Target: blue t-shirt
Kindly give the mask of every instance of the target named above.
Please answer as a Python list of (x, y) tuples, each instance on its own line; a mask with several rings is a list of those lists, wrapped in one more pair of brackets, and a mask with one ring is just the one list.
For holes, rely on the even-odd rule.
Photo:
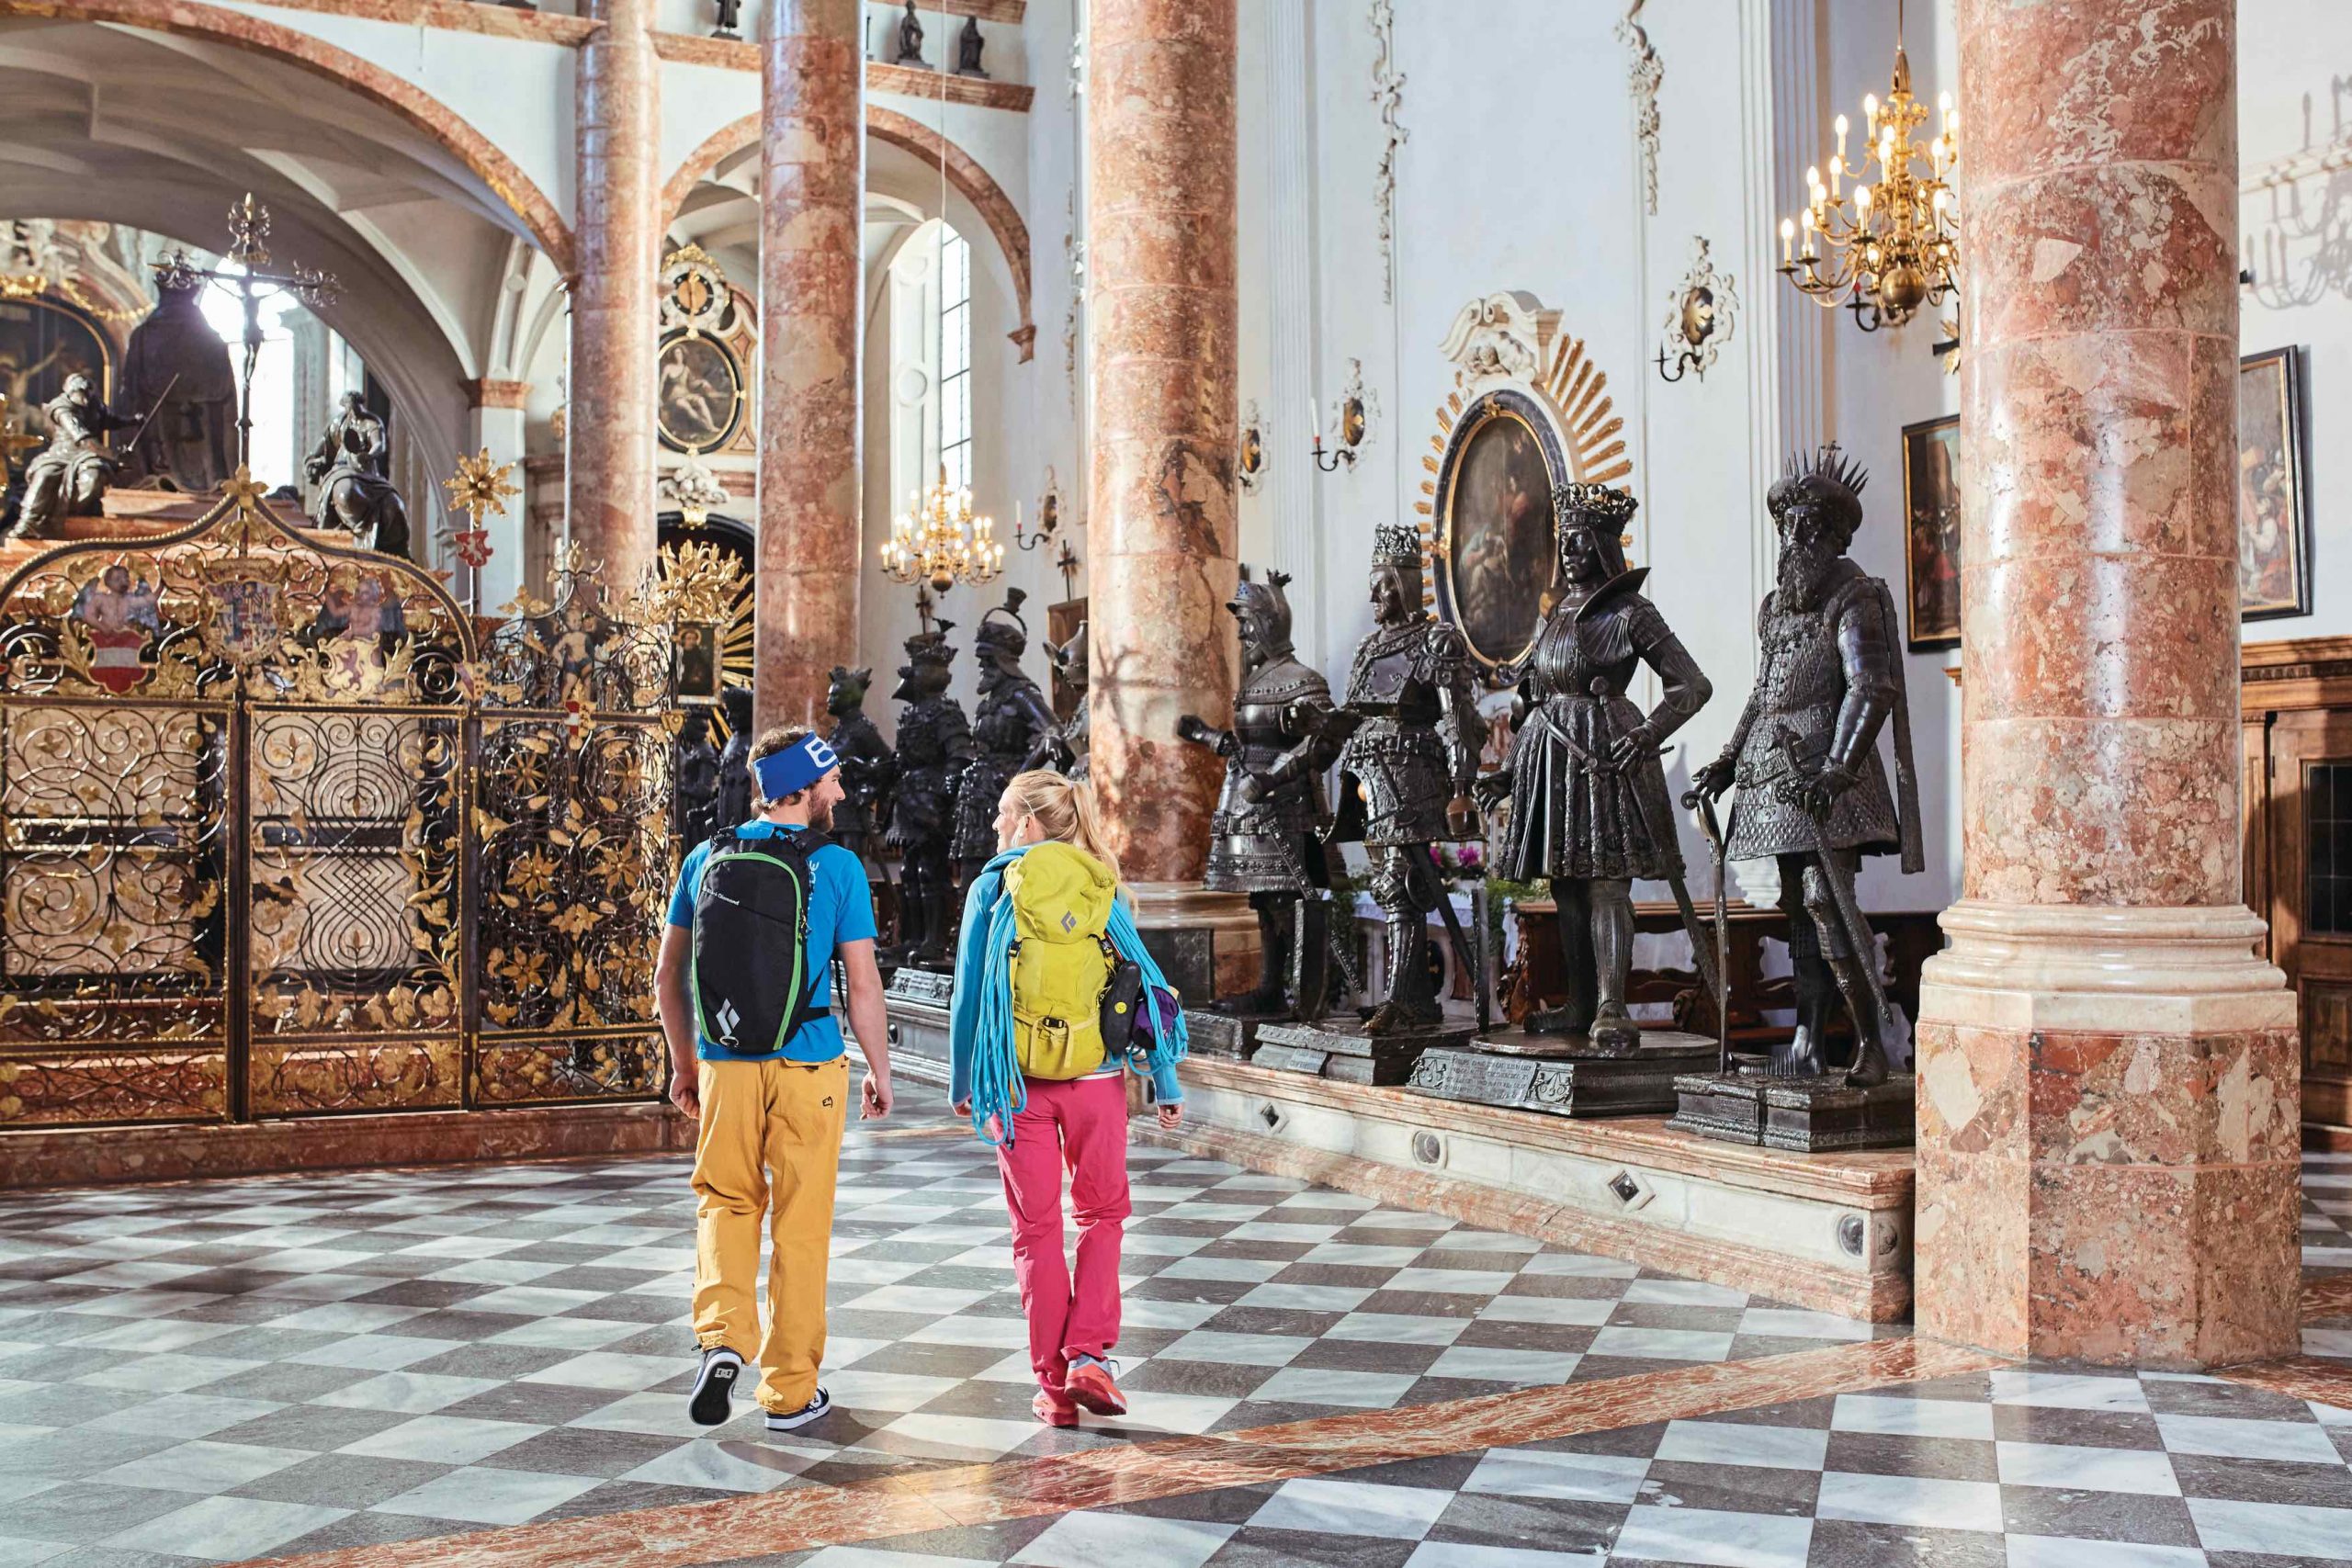
[[(847, 849), (829, 843), (809, 858), (812, 879), (808, 924), (808, 961), (818, 968), (812, 1000), (816, 1007), (830, 1009), (831, 961), (842, 944), (876, 937), (870, 889), (863, 863)], [(806, 1063), (824, 1063), (843, 1055), (845, 1047), (838, 1021), (829, 1010), (797, 1030), (779, 1056), (737, 1053), (698, 1034), (698, 1058), (705, 1061), (785, 1060)], [(707, 840), (688, 852), (669, 907), (668, 924), (692, 931), (695, 894), (711, 849)], [(781, 825), (756, 818), (735, 829), (741, 838), (757, 839), (802, 830), (796, 825)]]

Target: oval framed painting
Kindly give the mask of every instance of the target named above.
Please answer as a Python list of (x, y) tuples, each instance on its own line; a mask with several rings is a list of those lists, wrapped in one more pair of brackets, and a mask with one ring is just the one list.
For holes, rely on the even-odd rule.
[(1532, 399), (1516, 389), (1502, 386), (1485, 392), (1462, 412), (1440, 458), (1436, 491), (1434, 591), (1441, 616), (1459, 626), (1475, 658), (1490, 674), (1527, 657), (1556, 592), (1557, 559), (1553, 529), (1553, 490), (1574, 477), (1552, 421)]
[(660, 345), (657, 367), (657, 420), (662, 445), (681, 454), (700, 455), (722, 447), (736, 434), (744, 418), (746, 400), (743, 371), (732, 349), (721, 339), (683, 329), (666, 335)]

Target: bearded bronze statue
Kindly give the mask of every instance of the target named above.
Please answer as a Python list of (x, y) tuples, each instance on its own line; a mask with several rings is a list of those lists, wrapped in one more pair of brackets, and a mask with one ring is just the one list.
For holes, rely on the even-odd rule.
[[(1367, 1035), (1409, 1034), (1436, 1028), (1442, 1018), (1430, 973), (1428, 920), (1433, 912), (1454, 921), (1431, 852), (1434, 842), (1474, 840), (1479, 834), (1472, 790), (1486, 726), (1476, 710), (1469, 650), (1458, 629), (1431, 616), (1424, 606), (1422, 547), (1416, 528), (1387, 524), (1377, 530), (1369, 587), (1377, 624), (1355, 649), (1343, 704), (1340, 811), (1329, 836), (1334, 841), (1361, 840), (1373, 861), (1373, 894), (1387, 919), (1388, 996), (1364, 1022)], [(1466, 945), (1457, 941), (1458, 957), (1476, 963)]]
[[(1261, 946), (1261, 976), (1254, 991), (1216, 1002), (1215, 1010), (1240, 1019), (1320, 1018), (1329, 998), (1319, 895), (1330, 883), (1321, 834), (1331, 823), (1321, 778), (1333, 758), (1333, 706), (1325, 678), (1295, 658), (1285, 573), (1270, 573), (1265, 583), (1250, 581), (1246, 570), (1227, 608), (1238, 623), (1243, 671), (1230, 730), (1216, 729), (1189, 713), (1178, 722), (1179, 738), (1215, 750), (1226, 761), (1225, 778), (1211, 823), (1205, 885), (1211, 891), (1246, 894), (1258, 919)], [(1297, 918), (1302, 900), (1316, 900), (1315, 919), (1302, 940)]]
[[(1694, 791), (1713, 798), (1737, 787), (1724, 852), (1731, 860), (1776, 859), (1798, 999), (1794, 1039), (1773, 1048), (1766, 1070), (1772, 1077), (1817, 1078), (1835, 1073), (1852, 1088), (1870, 1089), (1886, 1081), (1885, 1010), (1874, 937), (1855, 898), (1855, 874), (1862, 855), (1898, 854), (1905, 874), (1923, 868), (1917, 789), (1894, 600), (1885, 581), (1868, 574), (1845, 554), (1861, 522), (1865, 474), (1830, 444), (1810, 459), (1793, 458), (1766, 498), (1780, 546), (1777, 586), (1763, 601), (1757, 626), (1761, 649), (1757, 683), (1727, 748), (1693, 777)], [(1840, 997), (1855, 1027), (1858, 1049), (1847, 1063), (1830, 1063), (1824, 1034)], [(1894, 772), (1892, 790), (1877, 741), (1892, 719)]]
[[(1588, 1035), (1595, 1050), (1618, 1055), (1640, 1046), (1640, 1032), (1624, 1006), (1634, 929), (1632, 882), (1679, 878), (1684, 869), (1660, 759), (1661, 744), (1701, 709), (1712, 694), (1711, 684), (1642, 590), (1648, 569), (1627, 570), (1620, 538), (1638, 505), (1629, 491), (1577, 482), (1555, 491), (1555, 528), (1564, 592), (1544, 622), (1519, 682), (1507, 779), (1511, 807), (1494, 873), (1511, 881), (1549, 882), (1569, 992), (1566, 1005), (1528, 1018), (1529, 1032)], [(1658, 675), (1661, 699), (1644, 715), (1626, 694), (1644, 664)]]
[(900, 916), (900, 962), (936, 967), (948, 964), (956, 919), (950, 852), (955, 830), (957, 779), (978, 751), (964, 708), (946, 694), (954, 651), (945, 639), (954, 623), (940, 621), (906, 640), (908, 662), (899, 668), (900, 682), (892, 695), (903, 704), (899, 716), (896, 758), (898, 778), (886, 842), (901, 851)]

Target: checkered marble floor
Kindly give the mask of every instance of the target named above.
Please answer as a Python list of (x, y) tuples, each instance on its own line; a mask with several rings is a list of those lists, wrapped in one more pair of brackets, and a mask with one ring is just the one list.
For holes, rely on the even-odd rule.
[[(0, 1563), (130, 1568), (287, 1555), (885, 1477), (1755, 1358), (1898, 1334), (1165, 1150), (1136, 1147), (1121, 1376), (1135, 1416), (1065, 1432), (1036, 1426), (992, 1157), (966, 1137), (851, 1134), (842, 1156), (825, 1379), (840, 1410), (788, 1440), (770, 1440), (752, 1413), (709, 1433), (685, 1420), (693, 1201), (681, 1158), (310, 1175), (0, 1199)], [(2008, 1371), (1305, 1479), (1177, 1495), (1151, 1504), (768, 1559), (851, 1568), (983, 1562), (1339, 1562), (1535, 1568), (1580, 1560), (1728, 1563), (2053, 1561), (2066, 1566), (2352, 1560), (2352, 1416), (2207, 1380)], [(2320, 1157), (2307, 1168), (2306, 1242), (2313, 1273), (2352, 1269), (2352, 1159)], [(2352, 1317), (2314, 1323), (2307, 1351), (2352, 1357)]]
[(1037, 1426), (1000, 1188), (989, 1152), (966, 1138), (853, 1135), (842, 1155), (824, 1380), (841, 1409), (790, 1441), (770, 1441), (752, 1412), (710, 1434), (686, 1422), (693, 1201), (682, 1158), (319, 1175), (8, 1197), (0, 1206), (0, 1568), (38, 1562), (144, 1565), (287, 1554), (678, 1503), (1183, 1433), (1210, 1432), (1868, 1338), (1869, 1327), (1334, 1192), (1156, 1148), (1136, 1148), (1121, 1361), (1134, 1416), (1060, 1433)]
[(2052, 1370), (2003, 1371), (1279, 1483), (1192, 1494), (1147, 1505), (880, 1540), (762, 1561), (804, 1568), (970, 1568), (977, 1562), (1086, 1568), (1122, 1557), (1160, 1568), (1343, 1564), (1347, 1568), (1564, 1568), (1573, 1563), (1727, 1565), (1737, 1568), (2281, 1568), (2352, 1560), (2352, 1415), (2204, 1378)]

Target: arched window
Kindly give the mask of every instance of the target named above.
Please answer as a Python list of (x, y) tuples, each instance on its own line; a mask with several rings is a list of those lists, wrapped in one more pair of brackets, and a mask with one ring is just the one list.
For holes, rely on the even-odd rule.
[(920, 496), (944, 474), (951, 489), (972, 485), (973, 427), (971, 255), (969, 244), (951, 225), (931, 219), (907, 238), (890, 265), (889, 314), (892, 491), (902, 504)]

